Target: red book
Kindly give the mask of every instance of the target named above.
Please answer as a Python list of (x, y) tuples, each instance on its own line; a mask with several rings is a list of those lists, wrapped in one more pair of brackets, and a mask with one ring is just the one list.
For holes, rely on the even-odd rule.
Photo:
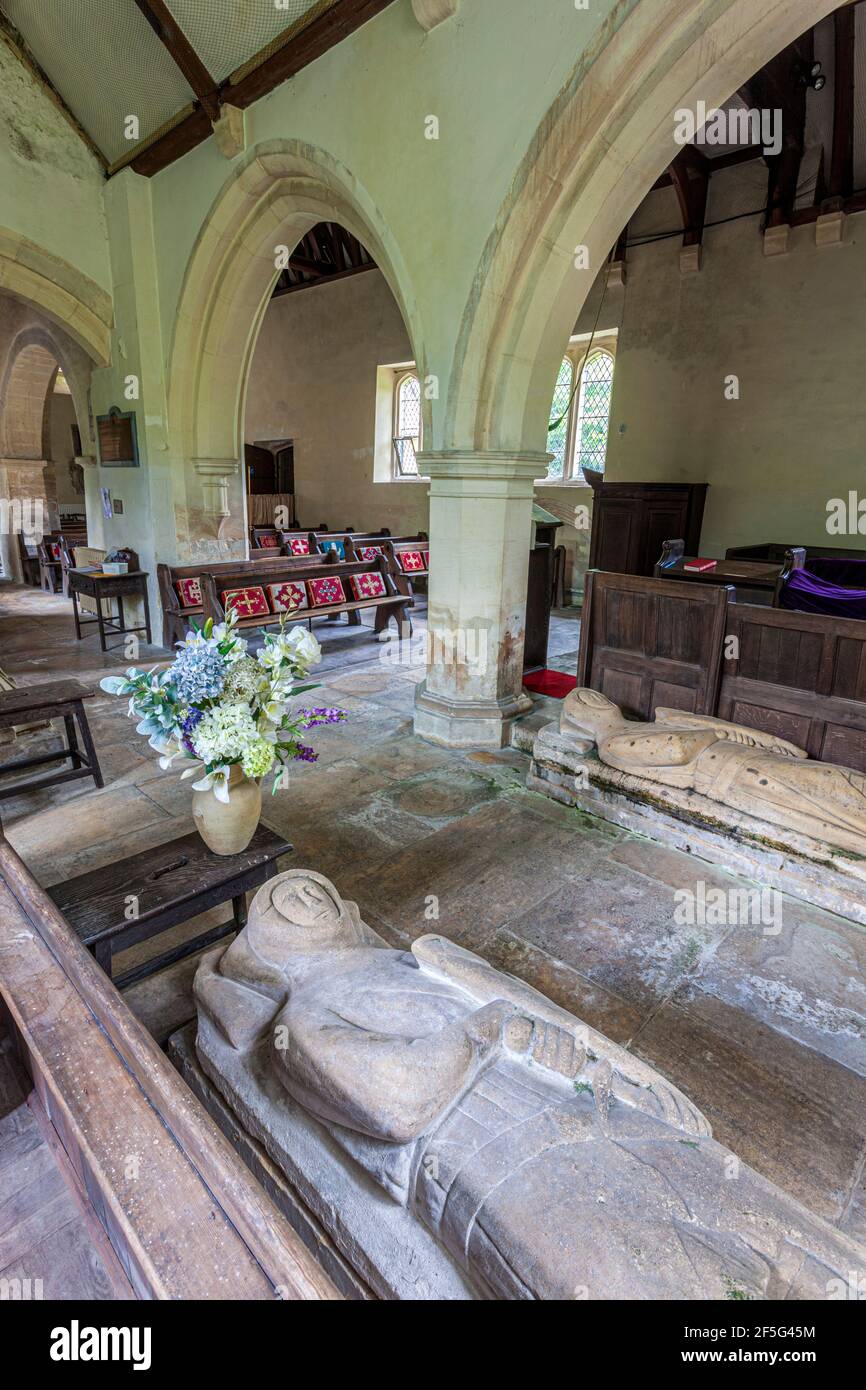
[(717, 560), (713, 559), (699, 558), (694, 558), (684, 562), (683, 569), (687, 572), (704, 572), (709, 571), (715, 568), (717, 564)]

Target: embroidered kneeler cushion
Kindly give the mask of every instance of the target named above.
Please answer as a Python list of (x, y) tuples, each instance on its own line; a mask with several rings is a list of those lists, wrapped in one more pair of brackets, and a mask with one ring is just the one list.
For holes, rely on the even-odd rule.
[(421, 551), (408, 551), (398, 552), (398, 558), (401, 568), (405, 572), (413, 572), (422, 571), (425, 567)]
[(59, 543), (49, 542), (48, 547), (49, 555), (52, 560), (57, 561), (61, 559), (61, 548)]
[(273, 613), (290, 612), (310, 607), (304, 582), (288, 581), (268, 585), (267, 590), (271, 607)]
[(379, 554), (383, 553), (383, 547), (372, 545), (374, 546), (367, 546), (359, 547), (357, 551), (359, 559), (365, 562), (369, 562), (375, 560)]
[(281, 543), (279, 536), (271, 533), (262, 535), (259, 539), (260, 548), (278, 548)]
[(346, 597), (342, 582), (339, 578), (333, 577), (319, 578), (306, 581), (311, 604), (315, 606), (321, 606), (346, 602)]
[(382, 575), (378, 573), (367, 573), (365, 574), (351, 575), (349, 580), (355, 599), (360, 601), (366, 598), (372, 598), (386, 595), (386, 589)]
[(196, 577), (175, 580), (175, 588), (182, 608), (197, 608), (202, 606), (202, 600), (200, 580)]
[(269, 616), (270, 612), (263, 588), (259, 586), (250, 586), (238, 590), (226, 591), (222, 592), (222, 601), (226, 614), (233, 610), (239, 618), (262, 616)]
[(305, 537), (289, 537), (288, 544), (291, 554), (299, 556), (310, 554), (310, 547), (309, 540)]
[(332, 540), (320, 542), (322, 551), (335, 551), (341, 561), (345, 560), (345, 544), (341, 541)]

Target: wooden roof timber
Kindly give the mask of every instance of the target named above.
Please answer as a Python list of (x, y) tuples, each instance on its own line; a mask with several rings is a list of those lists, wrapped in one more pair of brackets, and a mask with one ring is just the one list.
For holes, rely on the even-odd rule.
[(219, 113), (219, 91), (218, 86), (163, 0), (135, 0), (136, 5), (168, 51), (210, 119), (217, 120)]
[[(243, 109), (251, 105), (324, 54), (391, 4), (394, 0), (337, 0), (334, 4), (301, 28), (288, 31), (286, 41), (256, 66), (240, 68), (217, 88), (218, 105), (230, 104)], [(205, 140), (211, 134), (211, 119), (204, 107), (198, 107), (154, 139), (143, 149), (135, 151), (111, 168), (112, 173), (128, 165), (141, 175), (152, 176)], [(136, 1), (140, 8), (155, 5), (155, 0)]]

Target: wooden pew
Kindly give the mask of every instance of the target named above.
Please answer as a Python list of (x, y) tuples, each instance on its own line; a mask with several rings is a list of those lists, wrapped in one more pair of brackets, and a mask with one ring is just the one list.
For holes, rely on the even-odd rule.
[[(201, 576), (207, 570), (216, 574), (229, 573), (236, 576), (242, 574), (264, 576), (274, 570), (279, 573), (297, 566), (320, 566), (332, 563), (327, 556), (306, 556), (298, 558), (261, 551), (256, 558), (248, 561), (204, 562), (182, 566), (157, 563), (157, 577), (163, 616), (163, 644), (169, 646), (184, 639), (192, 620), (202, 621), (204, 611), (201, 599)], [(179, 590), (182, 584), (193, 590), (195, 580), (199, 585), (199, 600), (188, 603), (182, 603)]]
[[(412, 631), (406, 612), (408, 600), (396, 587), (385, 556), (379, 555), (375, 560), (343, 562), (323, 556), (308, 557), (306, 564), (283, 562), (282, 573), (276, 564), (269, 566), (265, 582), (258, 582), (260, 570), (251, 573), (249, 567), (217, 573), (210, 570), (203, 573), (201, 586), (205, 619), (212, 618), (215, 624), (224, 621), (226, 614), (226, 594), (246, 591), (243, 599), (236, 597), (234, 606), (240, 608), (242, 602), (245, 610), (238, 620), (238, 628), (268, 628), (279, 623), (280, 612), (274, 603), (273, 587), (288, 583), (300, 585), (306, 598), (306, 605), (286, 613), (286, 622), (307, 622), (311, 632), (313, 620), (320, 617), (334, 620), (344, 613), (350, 626), (361, 626), (361, 611), (375, 609), (374, 631), (377, 635), (386, 630), (390, 618), (394, 618), (400, 634), (405, 620)], [(312, 587), (317, 581), (337, 580), (343, 595), (329, 602), (314, 603)], [(361, 588), (364, 576), (370, 576), (373, 585), (383, 591), (377, 596), (356, 597), (354, 579)]]
[[(426, 533), (421, 532), (416, 536), (387, 538), (384, 549), (393, 575), (400, 591), (406, 593), (414, 606), (413, 581), (420, 579), (426, 580), (429, 576), (429, 541)], [(421, 565), (416, 562), (420, 555)]]

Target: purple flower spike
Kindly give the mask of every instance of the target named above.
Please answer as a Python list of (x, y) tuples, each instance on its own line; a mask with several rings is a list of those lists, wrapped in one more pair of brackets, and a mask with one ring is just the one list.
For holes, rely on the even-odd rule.
[(321, 707), (317, 708), (300, 710), (299, 713), (303, 727), (312, 727), (316, 725), (333, 724), (343, 721), (348, 717), (346, 711), (331, 707)]
[(318, 755), (312, 747), (298, 744), (297, 749), (293, 755), (295, 759), (307, 762), (314, 762), (318, 760)]

